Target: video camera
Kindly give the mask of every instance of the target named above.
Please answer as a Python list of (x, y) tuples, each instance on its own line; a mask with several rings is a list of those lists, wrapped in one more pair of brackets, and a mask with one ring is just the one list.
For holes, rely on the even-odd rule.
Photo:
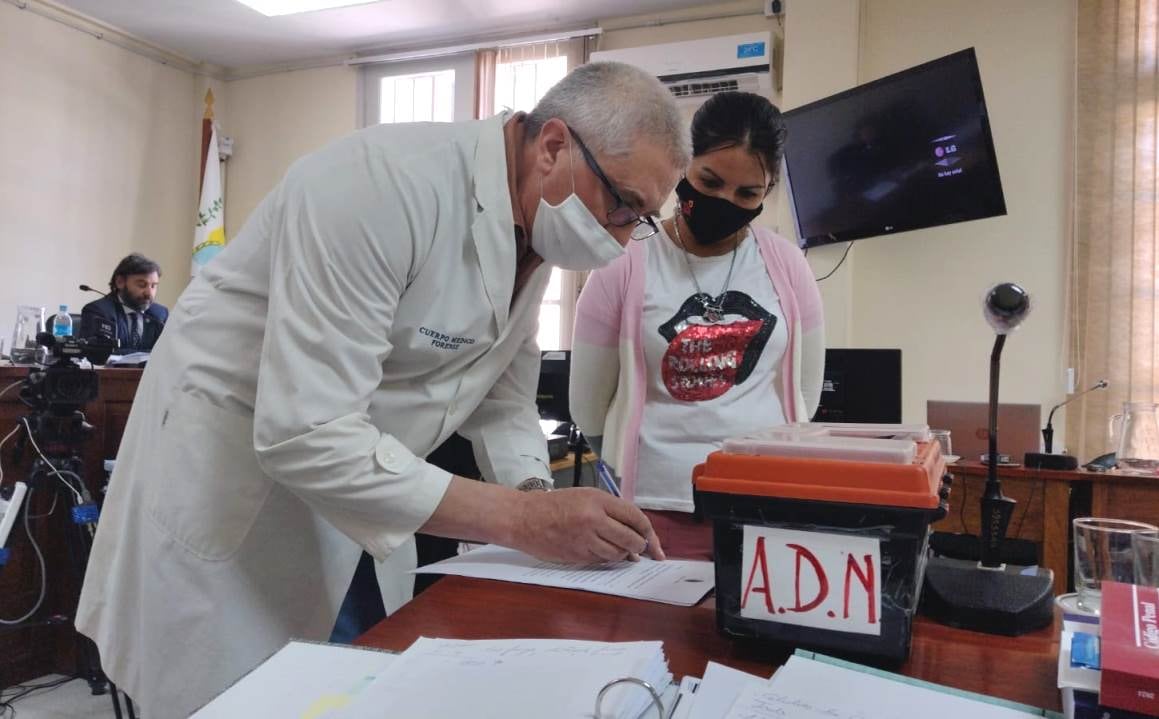
[(95, 371), (78, 366), (73, 360), (83, 358), (95, 364), (104, 364), (115, 347), (112, 342), (103, 338), (56, 337), (48, 333), (38, 333), (36, 342), (50, 351), (50, 361), (46, 367), (31, 370), (21, 389), (21, 396), (27, 404), (35, 410), (46, 411), (59, 415), (71, 413), (97, 397), (99, 384)]

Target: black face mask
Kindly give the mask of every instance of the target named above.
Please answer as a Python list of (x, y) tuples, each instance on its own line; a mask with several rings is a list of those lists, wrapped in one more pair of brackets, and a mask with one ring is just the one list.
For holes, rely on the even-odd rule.
[(707, 245), (715, 244), (732, 235), (744, 227), (761, 214), (763, 205), (751, 210), (740, 207), (724, 199), (702, 194), (684, 177), (676, 187), (676, 193), (680, 201), (678, 209), (692, 231), (698, 244)]

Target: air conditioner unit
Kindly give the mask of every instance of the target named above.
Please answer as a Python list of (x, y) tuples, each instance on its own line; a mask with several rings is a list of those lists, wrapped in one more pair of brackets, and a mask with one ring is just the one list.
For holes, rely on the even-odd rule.
[(682, 103), (698, 103), (710, 95), (729, 90), (753, 92), (768, 96), (772, 90), (772, 37), (769, 32), (734, 35), (639, 47), (592, 52), (591, 61), (619, 61), (639, 67), (658, 77)]

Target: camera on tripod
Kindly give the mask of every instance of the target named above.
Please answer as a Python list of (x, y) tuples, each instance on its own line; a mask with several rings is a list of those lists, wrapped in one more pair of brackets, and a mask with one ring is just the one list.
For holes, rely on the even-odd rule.
[(20, 390), (20, 398), (33, 410), (27, 419), (29, 431), (43, 442), (74, 444), (84, 439), (93, 429), (85, 420), (81, 407), (98, 397), (99, 381), (94, 369), (79, 367), (73, 360), (83, 358), (97, 364), (105, 362), (113, 349), (113, 342), (101, 338), (85, 339), (70, 337), (55, 337), (48, 333), (39, 333), (37, 342), (48, 349), (51, 357), (47, 366), (30, 370)]

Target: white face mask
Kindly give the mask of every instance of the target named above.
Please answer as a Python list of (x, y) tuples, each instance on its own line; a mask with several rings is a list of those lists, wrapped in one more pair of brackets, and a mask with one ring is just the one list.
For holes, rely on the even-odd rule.
[[(574, 182), (574, 164), (572, 164), (572, 193), (558, 205), (551, 205), (543, 198), (541, 181), (541, 197), (533, 224), (530, 242), (533, 249), (546, 263), (565, 270), (582, 271), (593, 270), (607, 265), (625, 252), (624, 248), (598, 221), (575, 193)], [(569, 160), (573, 160), (569, 145)]]

